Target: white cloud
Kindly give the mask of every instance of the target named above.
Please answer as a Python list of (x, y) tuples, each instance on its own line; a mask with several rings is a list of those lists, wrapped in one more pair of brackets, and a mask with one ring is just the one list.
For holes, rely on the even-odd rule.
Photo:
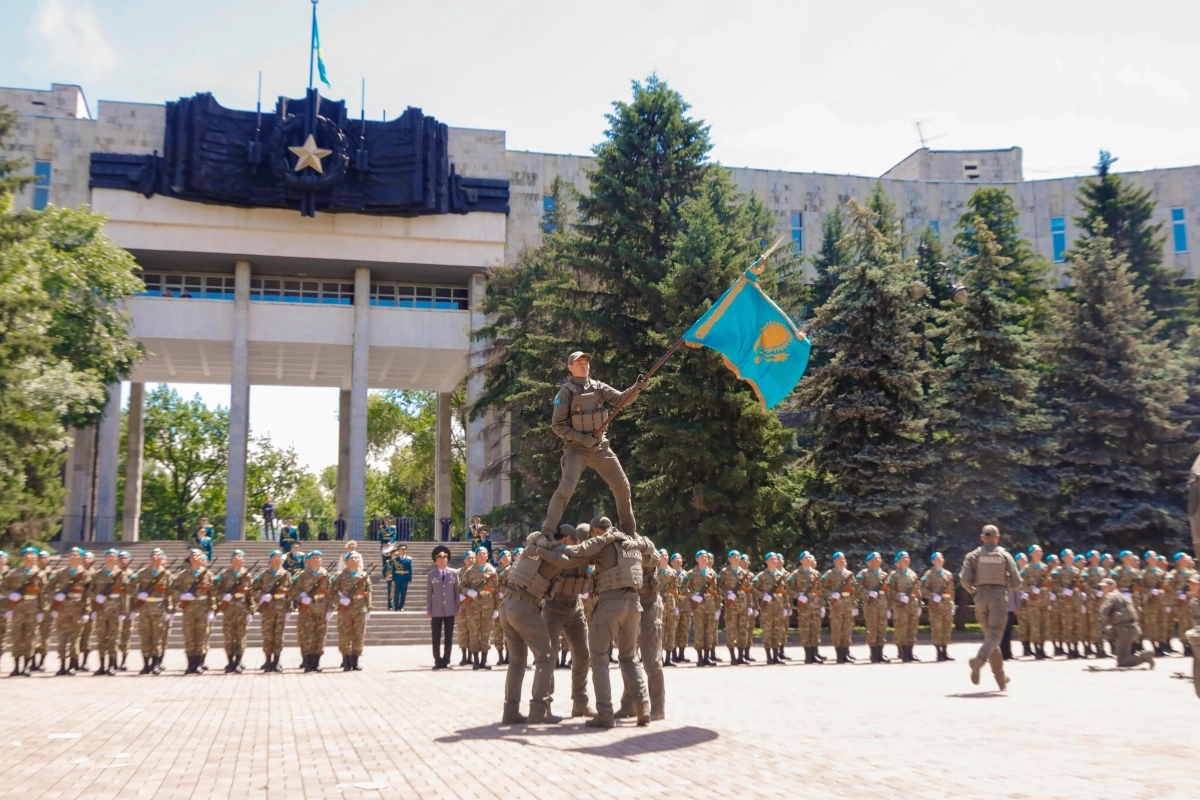
[(34, 32), (43, 40), (43, 57), (48, 56), (57, 70), (73, 70), (72, 74), (95, 75), (108, 72), (117, 63), (117, 53), (102, 32), (100, 23), (90, 0), (38, 0), (33, 26)]

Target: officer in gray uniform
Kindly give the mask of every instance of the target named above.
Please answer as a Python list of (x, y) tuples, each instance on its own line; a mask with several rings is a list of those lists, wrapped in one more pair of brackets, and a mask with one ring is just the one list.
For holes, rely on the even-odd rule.
[[(559, 652), (563, 635), (569, 641), (572, 654), (572, 706), (571, 717), (594, 716), (596, 712), (588, 705), (587, 680), (591, 665), (588, 637), (588, 627), (580, 595), (587, 591), (589, 576), (587, 564), (562, 569), (553, 582), (542, 606), (553, 654)], [(589, 538), (590, 526), (585, 523), (575, 527), (562, 524), (553, 537), (559, 546), (572, 546)]]
[[(508, 583), (500, 605), (498, 621), (503, 628), (511, 654), (506, 676), (502, 724), (543, 723), (558, 723), (562, 718), (550, 714), (553, 668), (551, 642), (541, 606), (560, 570), (586, 564), (607, 545), (625, 539), (624, 535), (615, 531), (573, 547), (562, 547), (540, 532), (531, 533), (524, 548), (508, 572)], [(534, 674), (529, 717), (519, 714), (522, 686), (529, 650), (534, 654)]]
[(1118, 591), (1116, 581), (1111, 578), (1105, 578), (1100, 583), (1101, 590), (1104, 594), (1098, 612), (1101, 624), (1105, 632), (1113, 634), (1115, 639), (1115, 648), (1118, 668), (1129, 668), (1145, 662), (1153, 670), (1155, 665), (1154, 655), (1146, 649), (1132, 654), (1133, 643), (1142, 639), (1142, 630), (1138, 623), (1137, 612), (1133, 599)]
[(602, 431), (597, 439), (596, 433), (609, 417), (605, 404), (617, 405), (626, 400), (632, 402), (647, 383), (641, 378), (628, 390), (621, 392), (589, 377), (591, 355), (577, 350), (567, 358), (567, 367), (572, 375), (562, 386), (554, 402), (552, 429), (564, 442), (561, 480), (551, 499), (542, 530), (548, 537), (554, 534), (585, 467), (591, 467), (604, 479), (614, 495), (622, 529), (631, 536), (636, 534), (636, 520), (632, 509), (630, 484), (618, 459)]
[(971, 682), (978, 685), (983, 664), (990, 663), (994, 677), (1001, 691), (1007, 687), (1008, 680), (1004, 672), (1002, 656), (998, 648), (1007, 623), (1008, 607), (1008, 590), (1021, 588), (1020, 574), (1011, 555), (999, 545), (999, 531), (996, 525), (985, 525), (982, 530), (980, 538), (983, 544), (965, 557), (960, 576), (961, 586), (975, 597), (975, 615), (986, 637), (976, 656), (970, 660)]

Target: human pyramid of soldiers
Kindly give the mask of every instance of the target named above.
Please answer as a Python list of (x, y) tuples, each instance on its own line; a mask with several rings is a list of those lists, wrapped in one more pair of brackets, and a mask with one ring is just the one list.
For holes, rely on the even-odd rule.
[(93, 643), (100, 661), (94, 675), (111, 675), (125, 670), (135, 622), (143, 661), (140, 674), (161, 674), (171, 626), (178, 616), (188, 665), (185, 674), (204, 673), (213, 621), (220, 615), (228, 673), (243, 673), (248, 628), (256, 614), (260, 620), (264, 655), (263, 672), (280, 672), (285, 625), (295, 611), (303, 672), (320, 672), (328, 625), (335, 615), (342, 671), (358, 671), (372, 598), (370, 576), (363, 568), (361, 555), (351, 550), (343, 558), (343, 567), (335, 575), (324, 568), (321, 550), (288, 557), (279, 549), (270, 554), (268, 567), (259, 573), (245, 565), (245, 552), (233, 550), (229, 566), (217, 571), (209, 567), (209, 557), (199, 549), (191, 550), (185, 564), (174, 570), (159, 547), (151, 551), (149, 566), (134, 571), (129, 551), (106, 550), (99, 565), (92, 554), (73, 546), (64, 565), (54, 571), (48, 551), (25, 547), (19, 565), (9, 568), (7, 553), (0, 551), (0, 583), (7, 601), (0, 627), (0, 653), (5, 639), (5, 628), (11, 626), (13, 677), (44, 671), (52, 631), (57, 637), (60, 675), (73, 675), (86, 669)]

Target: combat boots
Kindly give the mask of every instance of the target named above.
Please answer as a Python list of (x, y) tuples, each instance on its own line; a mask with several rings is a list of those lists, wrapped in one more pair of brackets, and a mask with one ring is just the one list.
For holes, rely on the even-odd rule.
[(488, 665), (488, 652), (484, 651), (481, 655), (480, 668), (488, 671), (492, 670), (492, 667)]
[(573, 703), (570, 717), (592, 717), (596, 715), (596, 711), (591, 707), (585, 701), (581, 703), (577, 701)]
[(102, 676), (107, 674), (106, 665), (106, 658), (102, 654), (99, 658), (99, 665), (93, 674), (93, 676)]
[(673, 659), (673, 650), (671, 649), (664, 650), (663, 661), (662, 665), (665, 667), (672, 667), (676, 666), (676, 665)]
[(717, 656), (716, 647), (712, 647), (708, 649), (708, 655), (711, 666), (717, 663), (723, 661)]
[(679, 647), (678, 650), (678, 654), (675, 658), (676, 663), (690, 663), (691, 660), (686, 657), (686, 647)]
[(1046, 657), (1044, 650), (1044, 645), (1040, 644), (1033, 648), (1033, 653), (1035, 660), (1044, 660)]
[[(228, 674), (233, 672), (236, 664), (236, 658), (230, 655), (227, 659), (227, 664), (223, 671)], [(305, 660), (305, 671), (307, 671), (307, 657)], [(142, 674), (145, 674), (146, 671), (144, 666)]]
[[(311, 666), (311, 671), (318, 673), (322, 672), (320, 665), (321, 654), (313, 654), (311, 657), (312, 661)], [(239, 658), (239, 663), (237, 668), (237, 672), (241, 672), (240, 657)]]
[[(617, 724), (611, 711), (609, 714), (600, 713), (585, 722), (585, 726), (593, 728), (606, 729), (612, 729)], [(531, 711), (531, 721), (533, 715), (536, 711)]]
[(916, 662), (918, 663), (922, 660), (914, 653), (915, 645), (908, 645), (907, 648), (910, 663), (911, 662)]
[(472, 660), (465, 648), (461, 648), (462, 656), (459, 666), (464, 666), (472, 664)]
[[(530, 713), (528, 719), (528, 724), (558, 724), (562, 722), (562, 717), (551, 714), (547, 705), (539, 705), (535, 706), (531, 705)], [(609, 720), (613, 719), (610, 713)], [(613, 727), (614, 723), (608, 727)], [(584, 724), (590, 724), (590, 721)]]
[(1023, 650), (1023, 656), (1028, 657), (1033, 655), (1029, 641), (1021, 642)]
[(528, 718), (520, 713), (516, 707), (511, 707), (506, 706), (503, 712), (501, 723), (506, 725), (519, 724), (527, 724)]
[(941, 649), (943, 656), (943, 660), (948, 661), (955, 661), (956, 659), (948, 655), (948, 646), (943, 645)]
[(1106, 650), (1103, 642), (1096, 642), (1094, 645), (1094, 651), (1096, 658), (1108, 658), (1110, 657)]
[(814, 652), (814, 648), (806, 647), (805, 650), (805, 657), (804, 664), (813, 664), (817, 663)]
[[(188, 665), (184, 674), (198, 674), (198, 658), (192, 654), (187, 656)], [(103, 667), (103, 657), (101, 660), (101, 664)]]
[(154, 667), (152, 671), (153, 674), (161, 674), (165, 669), (163, 665), (164, 655), (160, 655), (155, 657), (155, 663)]
[(780, 662), (784, 662), (792, 660), (791, 658), (786, 655), (785, 647), (782, 646), (777, 649), (777, 658)]
[(749, 664), (750, 662), (756, 660), (751, 657), (749, 647), (743, 647), (740, 649), (742, 664)]
[(1077, 649), (1077, 645), (1072, 643), (1068, 646), (1066, 654), (1067, 660), (1075, 660), (1081, 657)]
[(771, 648), (764, 647), (766, 654), (766, 665), (772, 665), (778, 663)]
[(730, 655), (730, 662), (731, 666), (740, 665), (744, 663), (741, 658), (740, 652), (735, 652), (735, 648), (729, 646), (728, 650)]
[(845, 648), (839, 647), (835, 648), (836, 658), (836, 664), (843, 664), (848, 663), (846, 657)]
[(121, 671), (127, 671), (127, 667), (126, 664), (128, 656), (128, 653), (123, 653), (121, 659), (119, 669)]
[(985, 662), (981, 659), (975, 657), (970, 659), (969, 664), (971, 672), (970, 673), (970, 679), (973, 685), (978, 685), (980, 680), (980, 672)]
[(11, 677), (17, 677), (23, 674), (21, 668), (21, 658), (14, 655), (14, 669), (10, 676)]
[(143, 656), (143, 666), (139, 673), (142, 675), (150, 674), (153, 667), (153, 657)]
[(359, 655), (355, 655), (350, 657), (351, 663), (351, 671), (362, 671), (362, 669), (358, 662), (360, 657)]
[(66, 674), (70, 676), (74, 676), (77, 672), (79, 667), (77, 657), (72, 657), (67, 668)]
[(1091, 643), (1085, 642), (1084, 647), (1083, 658), (1093, 655), (1093, 652)]
[(68, 660), (65, 658), (60, 658), (60, 667), (56, 674), (58, 676), (64, 676), (68, 674)]

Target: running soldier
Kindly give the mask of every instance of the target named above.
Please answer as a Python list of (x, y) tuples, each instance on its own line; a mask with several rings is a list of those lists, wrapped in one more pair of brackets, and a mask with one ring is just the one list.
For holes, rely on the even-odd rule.
[(996, 525), (985, 525), (980, 533), (981, 546), (967, 554), (960, 573), (961, 586), (975, 598), (976, 615), (985, 638), (975, 657), (970, 660), (970, 680), (978, 686), (982, 666), (989, 663), (1000, 691), (1006, 690), (1008, 681), (999, 647), (1007, 624), (1008, 592), (1021, 586), (1021, 576), (1010, 554), (999, 545), (1000, 532)]

